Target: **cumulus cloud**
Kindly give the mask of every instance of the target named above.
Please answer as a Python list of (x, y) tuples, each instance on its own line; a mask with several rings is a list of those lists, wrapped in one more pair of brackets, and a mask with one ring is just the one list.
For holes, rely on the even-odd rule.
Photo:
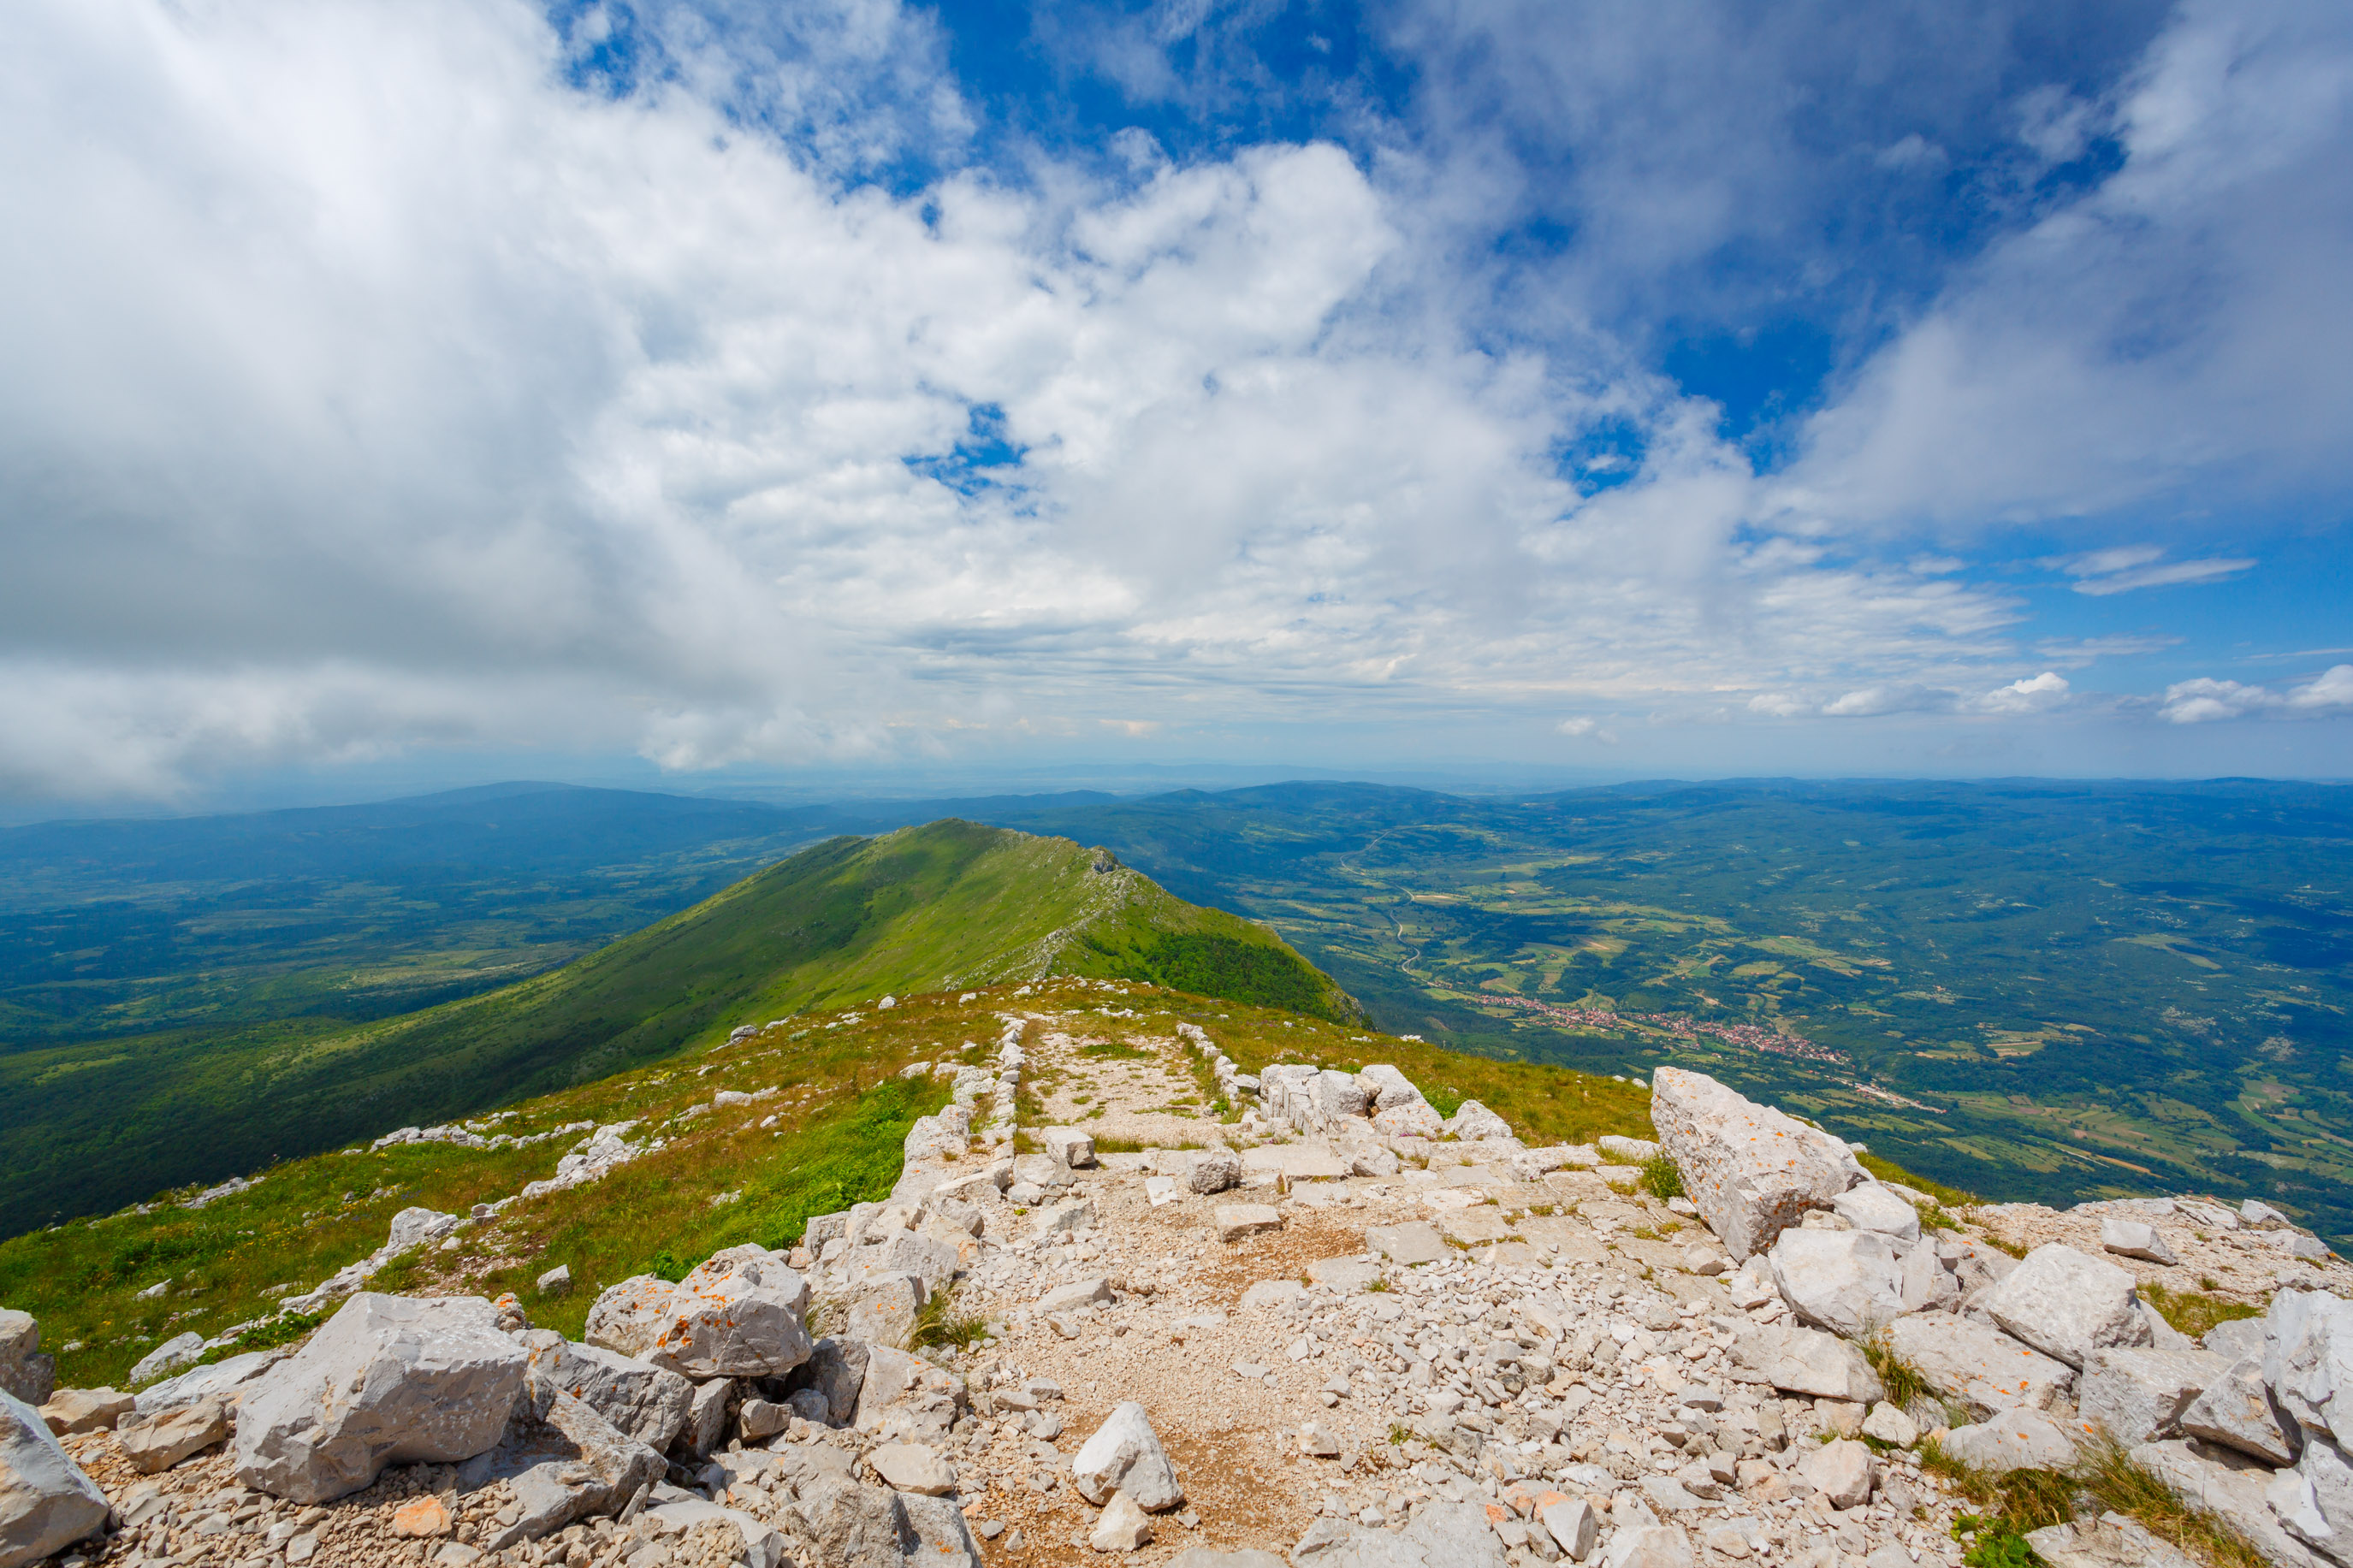
[(2168, 507), (2339, 494), (2353, 479), (2353, 455), (2337, 412), (2353, 401), (2353, 187), (2339, 177), (2353, 94), (2353, 13), (2306, 0), (2188, 0), (2106, 102), (2054, 110), (2031, 103), (2021, 133), (2050, 157), (2066, 158), (2097, 128), (2123, 158), (2115, 174), (1995, 245), (1855, 375), (1852, 387), (1813, 418), (1780, 499), (1796, 510), (1876, 527), (1923, 521), (1951, 530), (2072, 517), (2162, 499)]
[(2353, 665), (2337, 664), (2309, 681), (2281, 693), (2261, 685), (2203, 677), (2168, 686), (2158, 712), (2168, 722), (2185, 725), (2237, 719), (2269, 713), (2284, 716), (2318, 716), (2353, 711)]
[[(1841, 204), (1791, 171), (1815, 132), (1775, 119), (1778, 89), (1687, 125), (1637, 89), (1661, 79), (1694, 103), (1743, 79), (1736, 38), (1693, 82), (1662, 70), (1675, 28), (1646, 20), (1634, 59), (1536, 49), (1511, 112), (1559, 105), (1597, 247), (1514, 270), (1476, 227), (1510, 174), (1442, 104), (1346, 147), (1314, 137), (1174, 153), (1148, 136), (992, 165), (935, 23), (887, 0), (761, 9), (680, 1), (549, 15), (519, 0), (27, 1), (0, 17), (0, 187), (20, 242), (0, 249), (0, 483), (11, 569), (0, 576), (0, 791), (169, 795), (206, 774), (438, 745), (638, 752), (667, 768), (940, 754), (1000, 739), (1171, 735), (1210, 723), (1503, 711), (1525, 733), (1611, 743), (1610, 714), (1706, 715), (1742, 700), (1760, 717), (2039, 713), (2068, 696), (2055, 673), (1964, 699), (2018, 670), (2021, 604), (1947, 548), (1881, 537), (1882, 517), (1919, 510), (1888, 387), (1920, 332), (1999, 346), (2042, 333), (2016, 279), (2104, 264), (2093, 240), (2052, 228), (2058, 261), (1994, 254), (1818, 420), (1795, 479), (1761, 478), (1719, 419), (1646, 359), (1641, 301), (1801, 209), (1821, 229)], [(1873, 179), (1917, 180), (1998, 119), (2048, 160), (2108, 120), (2128, 128), (2126, 191), (2087, 198), (2204, 234), (2241, 191), (2307, 170), (2329, 78), (2254, 38), (2244, 71), (2209, 80), (2168, 41), (2116, 105), (2053, 100), (2011, 117), (1978, 31), (1858, 8), (1859, 25), (1980, 49), (1909, 125), (1887, 95), (1841, 131)], [(2270, 408), (2231, 318), (2190, 345), (2148, 344), (2147, 378), (2238, 366), (2230, 421)], [(2068, 570), (2087, 594), (2214, 577), (2246, 563), (2152, 545), (2148, 557)], [(1398, 12), (1398, 39), (1451, 29), (1428, 79), (1441, 97), (1501, 7), (1482, 19)], [(1775, 18), (1752, 39), (1793, 80), (1818, 69), (1802, 28)], [(2286, 361), (2333, 431), (2334, 374), (2317, 351)], [(2221, 251), (2247, 289), (2277, 280), (2234, 240)], [(1166, 37), (1233, 42), (1208, 10)], [(2042, 510), (2094, 493), (2073, 479), (2033, 491)], [(2222, 440), (2184, 460), (2224, 462), (2270, 448)], [(1607, 105), (1632, 105), (1664, 139), (1646, 145)], [(2193, 9), (2176, 31), (2220, 37), (2229, 19)], [(2016, 375), (1988, 382), (1999, 440)], [(2301, 84), (2304, 119), (2263, 97)], [(1705, 308), (1754, 300), (1734, 279)], [(1542, 88), (1569, 71), (1597, 97)], [(1969, 505), (2010, 506), (1990, 479)]]

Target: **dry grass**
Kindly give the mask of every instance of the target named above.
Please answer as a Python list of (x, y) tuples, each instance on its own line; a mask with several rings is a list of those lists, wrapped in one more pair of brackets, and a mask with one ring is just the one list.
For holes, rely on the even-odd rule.
[(2263, 1316), (2263, 1309), (2258, 1305), (2198, 1291), (2174, 1291), (2153, 1280), (2141, 1286), (2140, 1294), (2177, 1330), (2195, 1340), (2221, 1322)]
[(1977, 1539), (1967, 1555), (1973, 1568), (2021, 1568), (2028, 1559), (2022, 1537), (2030, 1531), (2082, 1516), (2118, 1512), (2212, 1568), (2263, 1568), (2265, 1560), (2253, 1543), (2218, 1515), (2185, 1503), (2157, 1475), (2134, 1461), (2123, 1447), (2104, 1436), (2087, 1442), (2076, 1465), (2065, 1472), (2021, 1468), (1998, 1477), (1969, 1468), (1948, 1456), (1931, 1439), (1919, 1449), (1923, 1468), (1943, 1477), (1986, 1512), (1965, 1518), (1956, 1529), (1972, 1528)]

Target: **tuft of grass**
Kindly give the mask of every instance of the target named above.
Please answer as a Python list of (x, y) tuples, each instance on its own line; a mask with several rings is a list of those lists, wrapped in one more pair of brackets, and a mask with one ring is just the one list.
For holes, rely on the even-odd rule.
[(1411, 1439), (1414, 1436), (1410, 1429), (1400, 1423), (1392, 1422), (1389, 1427), (1388, 1437), (1390, 1444), (1394, 1446), (1401, 1446)]
[(1886, 1391), (1885, 1398), (1900, 1408), (1909, 1407), (1915, 1400), (1931, 1396), (1936, 1393), (1918, 1369), (1897, 1353), (1884, 1331), (1867, 1337), (1861, 1348)]
[(1958, 1232), (1961, 1224), (1940, 1205), (1932, 1203), (1917, 1211), (1920, 1225), (1924, 1232), (1943, 1231)]
[(1640, 1185), (1652, 1196), (1662, 1202), (1686, 1194), (1680, 1171), (1671, 1157), (1660, 1154), (1644, 1161), (1641, 1166)]
[(1114, 1153), (1141, 1152), (1145, 1146), (1138, 1140), (1116, 1137), (1098, 1136), (1093, 1140), (1097, 1153)]
[(1988, 1229), (1983, 1237), (1989, 1246), (2016, 1258), (2024, 1259), (2029, 1250), (2023, 1244), (2013, 1241)]
[(1636, 1194), (1637, 1186), (1632, 1183), (1606, 1182), (1605, 1184), (1610, 1191), (1621, 1196), (1630, 1197)]
[(918, 1311), (911, 1340), (910, 1349), (951, 1345), (967, 1349), (988, 1336), (987, 1319), (958, 1310), (954, 1291), (944, 1290), (932, 1295)]
[(1377, 1278), (1369, 1283), (1366, 1288), (1368, 1292), (1388, 1292), (1391, 1289), (1389, 1282), (1384, 1278)]
[(1997, 1476), (1965, 1466), (1930, 1439), (1918, 1449), (1922, 1468), (1945, 1478), (1983, 1511), (1960, 1516), (1954, 1526), (1955, 1538), (1969, 1542), (1963, 1557), (1971, 1568), (2021, 1568), (2034, 1560), (2023, 1538), (2031, 1531), (2068, 1521), (2081, 1512), (2090, 1518), (2110, 1511), (2120, 1513), (2213, 1568), (2263, 1568), (2264, 1559), (2250, 1541), (2213, 1512), (2184, 1503), (2158, 1476), (2132, 1460), (2127, 1451), (2111, 1439), (2098, 1435), (2086, 1441), (2076, 1464), (2065, 1472), (2024, 1468)]
[(1104, 1042), (1082, 1046), (1079, 1049), (1079, 1055), (1100, 1059), (1147, 1059), (1153, 1055), (1150, 1051), (1122, 1042)]
[[(2176, 1330), (2195, 1340), (2221, 1322), (2263, 1316), (2262, 1307), (2200, 1291), (2175, 1291), (2155, 1281), (2142, 1286), (2140, 1293)], [(2200, 1284), (2211, 1288), (2212, 1281), (2201, 1278)]]

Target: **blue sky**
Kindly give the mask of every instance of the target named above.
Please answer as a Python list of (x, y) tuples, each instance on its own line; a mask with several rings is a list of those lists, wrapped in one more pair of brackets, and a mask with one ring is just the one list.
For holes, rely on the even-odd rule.
[(2353, 773), (2353, 13), (2316, 0), (2165, 5), (1242, 4), (517, 3), (513, 0), (33, 0), (0, 17), (11, 241), (1, 251), (0, 788), (10, 810), (244, 799), (283, 782), (601, 773), (698, 787), (758, 778), (1038, 776), (1212, 763), (1407, 773)]

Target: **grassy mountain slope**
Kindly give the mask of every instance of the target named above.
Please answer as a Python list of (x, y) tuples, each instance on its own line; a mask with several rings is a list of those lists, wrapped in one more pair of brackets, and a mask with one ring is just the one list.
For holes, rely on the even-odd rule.
[[(1023, 995), (1014, 984), (906, 997), (893, 1009), (814, 1014), (749, 1041), (664, 1060), (523, 1101), (480, 1128), (525, 1136), (584, 1121), (639, 1122), (631, 1137), (664, 1139), (663, 1147), (588, 1185), (515, 1203), (493, 1223), (467, 1231), (460, 1250), (413, 1257), (371, 1282), (374, 1289), (518, 1291), (538, 1322), (576, 1335), (598, 1290), (637, 1272), (677, 1273), (716, 1248), (746, 1241), (782, 1246), (799, 1237), (807, 1216), (888, 1194), (910, 1123), (946, 1100), (945, 1087), (896, 1077), (909, 1061), (978, 1060), (992, 1051), (999, 1010), (1119, 1009), (1093, 1024), (1103, 1032), (1169, 1037), (1178, 1021), (1197, 1022), (1247, 1071), (1283, 1059), (1344, 1068), (1395, 1062), (1444, 1110), (1475, 1097), (1539, 1141), (1587, 1141), (1605, 1131), (1648, 1135), (1648, 1094), (1635, 1086), (1552, 1068), (1463, 1056), (1309, 1016), (1127, 981), (1060, 977)], [(0, 1305), (34, 1312), (69, 1385), (121, 1384), (130, 1365), (162, 1338), (191, 1329), (211, 1336), (274, 1310), (273, 1285), (309, 1286), (382, 1244), (393, 1214), (413, 1204), (459, 1214), (551, 1174), (576, 1134), (516, 1150), (429, 1144), (336, 1152), (284, 1162), (250, 1188), (193, 1210), (166, 1200), (149, 1211), (77, 1219), (0, 1242)], [(577, 1286), (567, 1299), (540, 1300), (531, 1282), (556, 1262), (570, 1266)], [(772, 1092), (749, 1106), (712, 1109), (719, 1089)], [(1033, 842), (997, 851), (1032, 856), (1065, 853)], [(1219, 1136), (1219, 1122), (1204, 1112), (1200, 1139)], [(165, 1294), (142, 1300), (136, 1293), (168, 1279)]]
[(126, 1042), (118, 1056), (56, 1061), (38, 1049), (0, 1059), (0, 1095), (13, 1106), (0, 1142), (0, 1209), (12, 1231), (69, 1214), (104, 1211), (166, 1184), (212, 1180), (405, 1124), (438, 1121), (604, 1076), (723, 1037), (733, 1025), (902, 993), (1063, 973), (1164, 980), (1230, 999), (1268, 1002), (1335, 1019), (1358, 1016), (1353, 1000), (1269, 932), (1232, 915), (1184, 903), (1100, 850), (951, 819), (872, 839), (833, 838), (563, 968), (485, 994), (354, 1028), (263, 1026), (228, 1040)]

